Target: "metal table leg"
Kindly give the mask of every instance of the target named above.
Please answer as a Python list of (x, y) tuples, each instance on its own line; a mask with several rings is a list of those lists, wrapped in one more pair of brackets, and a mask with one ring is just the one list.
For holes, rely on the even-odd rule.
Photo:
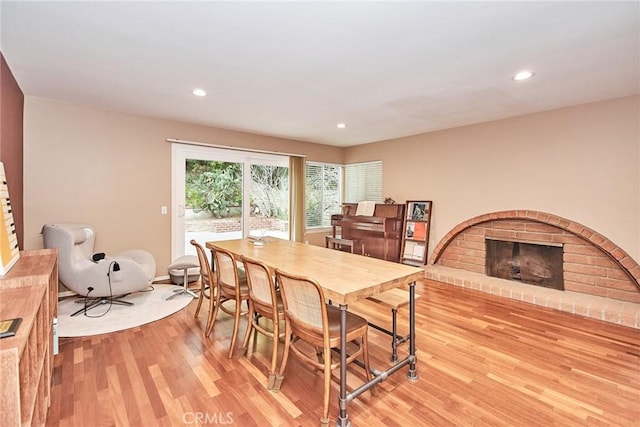
[(416, 350), (415, 335), (415, 281), (411, 282), (409, 286), (410, 298), (409, 329), (409, 358), (411, 361), (409, 365), (409, 370), (407, 373), (407, 378), (412, 381), (418, 381), (418, 375), (416, 369), (416, 359), (415, 354)]
[(340, 335), (341, 337), (340, 341), (341, 345), (340, 352), (340, 384), (339, 407), (339, 416), (335, 426), (342, 427), (349, 427), (351, 423), (348, 418), (347, 409), (346, 369), (346, 361), (347, 357), (346, 340), (346, 329), (347, 305), (340, 304)]
[(340, 358), (340, 385), (339, 408), (339, 415), (336, 424), (337, 427), (350, 427), (351, 423), (348, 417), (347, 408), (349, 402), (399, 370), (407, 364), (409, 369), (406, 375), (409, 380), (416, 381), (419, 379), (416, 368), (415, 319), (415, 282), (411, 282), (409, 286), (410, 300), (409, 305), (410, 309), (409, 318), (409, 355), (401, 361), (397, 361), (389, 368), (382, 372), (372, 369), (371, 372), (374, 376), (374, 378), (347, 394), (346, 383), (346, 361), (347, 357), (346, 344), (346, 329), (347, 305), (340, 305), (340, 335), (341, 339)]

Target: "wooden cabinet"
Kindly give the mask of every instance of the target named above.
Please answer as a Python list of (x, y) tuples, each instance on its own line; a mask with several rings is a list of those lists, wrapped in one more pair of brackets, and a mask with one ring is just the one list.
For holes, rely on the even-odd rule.
[(6, 275), (0, 277), (0, 319), (23, 318), (14, 337), (0, 339), (0, 426), (40, 426), (45, 425), (50, 398), (53, 363), (53, 320), (57, 314), (58, 266), (56, 250), (21, 251), (19, 260)]
[(405, 210), (406, 214), (402, 239), (402, 252), (401, 263), (417, 266), (422, 266), (426, 264), (428, 251), (430, 228), (432, 205), (432, 201), (407, 201)]

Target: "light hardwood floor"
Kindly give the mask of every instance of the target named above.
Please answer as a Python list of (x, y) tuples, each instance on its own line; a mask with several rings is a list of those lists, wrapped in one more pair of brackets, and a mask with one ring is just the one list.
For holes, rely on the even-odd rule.
[[(640, 331), (427, 280), (416, 285), (421, 297), (417, 303), (417, 347), (419, 382), (409, 382), (401, 372), (380, 383), (378, 397), (365, 393), (348, 406), (353, 426), (604, 426), (640, 426)], [(280, 393), (270, 392), (265, 386), (271, 344), (259, 334), (247, 357), (226, 358), (233, 319), (221, 313), (210, 338), (205, 340), (202, 330), (208, 310), (201, 311), (199, 320), (193, 318), (196, 302), (192, 302), (187, 308), (167, 318), (145, 326), (106, 335), (60, 340), (60, 354), (55, 357), (54, 380), (48, 426), (125, 426), (230, 425), (241, 426), (317, 426), (322, 406), (322, 376), (291, 357)], [(389, 364), (390, 348), (389, 337), (370, 328), (372, 364), (379, 367)], [(334, 381), (331, 399), (331, 425), (336, 420), (338, 384)], [(350, 385), (357, 386), (361, 380), (361, 368), (349, 367)], [(406, 351), (406, 343), (399, 350), (401, 357)]]

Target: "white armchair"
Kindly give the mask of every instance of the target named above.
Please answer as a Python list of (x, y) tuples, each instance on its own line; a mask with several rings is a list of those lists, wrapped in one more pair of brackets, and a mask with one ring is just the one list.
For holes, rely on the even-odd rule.
[(129, 301), (122, 301), (116, 298), (130, 293), (143, 290), (149, 286), (155, 277), (156, 267), (155, 260), (151, 254), (142, 250), (132, 250), (123, 252), (113, 256), (107, 256), (99, 260), (104, 254), (94, 254), (95, 232), (93, 227), (83, 224), (47, 224), (42, 229), (44, 248), (58, 248), (58, 260), (59, 278), (67, 288), (80, 295), (92, 299), (89, 307), (85, 303), (85, 309), (107, 302), (132, 305)]

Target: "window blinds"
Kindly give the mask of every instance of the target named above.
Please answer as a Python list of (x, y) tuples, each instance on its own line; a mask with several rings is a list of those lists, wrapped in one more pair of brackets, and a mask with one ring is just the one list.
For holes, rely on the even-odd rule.
[(381, 202), (383, 201), (382, 188), (383, 166), (382, 161), (351, 164), (345, 166), (345, 195), (344, 202), (351, 203), (356, 203), (364, 200)]

